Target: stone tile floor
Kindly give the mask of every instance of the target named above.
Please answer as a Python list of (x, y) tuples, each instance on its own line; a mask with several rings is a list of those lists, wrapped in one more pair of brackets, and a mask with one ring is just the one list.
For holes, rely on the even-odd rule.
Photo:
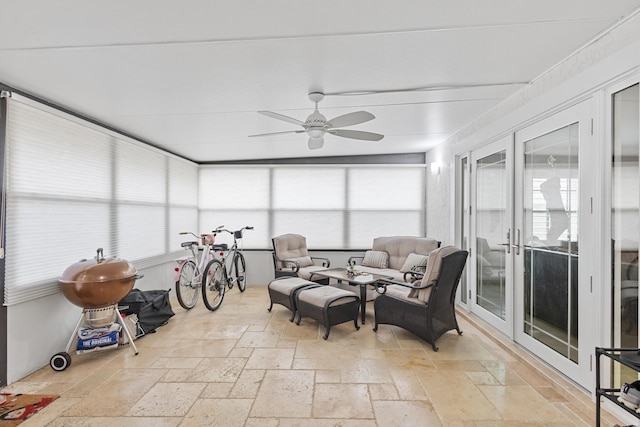
[[(60, 394), (60, 398), (27, 421), (21, 426), (250, 426), (273, 427), (311, 426), (436, 426), (459, 427), (542, 426), (595, 426), (595, 404), (587, 392), (577, 388), (509, 341), (482, 331), (480, 323), (462, 313), (458, 314), (463, 336), (450, 331), (438, 341), (439, 351), (433, 352), (430, 345), (398, 327), (383, 325), (373, 333), (373, 306), (368, 307), (366, 325), (355, 331), (352, 322), (333, 327), (328, 341), (323, 340), (324, 329), (311, 319), (304, 319), (299, 327), (290, 322), (288, 310), (278, 304), (268, 313), (269, 298), (265, 286), (248, 286), (246, 293), (230, 290), (218, 312), (209, 312), (200, 300), (193, 310), (185, 311), (173, 300), (175, 316), (155, 333), (136, 340), (140, 354), (136, 355), (127, 347), (74, 356), (71, 366), (63, 372), (55, 372), (47, 366), (2, 390), (9, 392)], [(605, 412), (602, 425), (612, 426), (618, 421)]]

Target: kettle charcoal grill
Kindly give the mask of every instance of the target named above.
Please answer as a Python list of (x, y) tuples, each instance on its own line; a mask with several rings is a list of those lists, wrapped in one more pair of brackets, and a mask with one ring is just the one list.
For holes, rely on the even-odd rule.
[(69, 353), (81, 327), (86, 326), (94, 328), (106, 326), (116, 323), (120, 324), (123, 332), (127, 337), (134, 354), (139, 354), (128, 329), (125, 325), (118, 307), (118, 302), (130, 292), (136, 280), (142, 278), (133, 265), (126, 261), (115, 257), (105, 258), (102, 248), (98, 248), (96, 257), (88, 260), (84, 259), (67, 267), (58, 281), (61, 289), (66, 299), (75, 305), (83, 308), (82, 314), (69, 340), (65, 351), (54, 354), (50, 361), (50, 366), (57, 371), (63, 371), (72, 363)]

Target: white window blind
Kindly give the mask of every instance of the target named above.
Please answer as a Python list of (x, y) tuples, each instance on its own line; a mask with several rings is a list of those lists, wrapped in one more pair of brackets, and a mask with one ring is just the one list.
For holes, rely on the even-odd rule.
[[(98, 247), (103, 247), (105, 256), (119, 256), (132, 262), (139, 268), (143, 268), (180, 249), (178, 244), (171, 249), (168, 236), (177, 228), (176, 221), (197, 223), (197, 166), (75, 118), (9, 98), (7, 120), (5, 162), (6, 215), (5, 270), (5, 306), (58, 292), (57, 279), (67, 266), (81, 259), (95, 256)], [(168, 186), (168, 175), (174, 170), (183, 178)]]
[(297, 233), (305, 236), (310, 247), (317, 249), (369, 248), (374, 237), (385, 235), (411, 235), (420, 236), (424, 234), (425, 203), (425, 167), (421, 165), (377, 165), (373, 166), (317, 165), (296, 166), (288, 165), (254, 166), (201, 166), (199, 203), (201, 224), (213, 228), (217, 223), (229, 226), (255, 225), (256, 229), (245, 241), (245, 247), (271, 248), (271, 237), (286, 233)]
[[(230, 230), (237, 230), (245, 226), (254, 226), (254, 230), (245, 233), (242, 243), (244, 248), (264, 248), (266, 239), (270, 239), (268, 234), (269, 226), (270, 191), (270, 169), (265, 167), (228, 167), (201, 167), (199, 173), (199, 232), (208, 232), (221, 225)], [(233, 239), (230, 235), (220, 234), (217, 238), (216, 243), (231, 243)]]

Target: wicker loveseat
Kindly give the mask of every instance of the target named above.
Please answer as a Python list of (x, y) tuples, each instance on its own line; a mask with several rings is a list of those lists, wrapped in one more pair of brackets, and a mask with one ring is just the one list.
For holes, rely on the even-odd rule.
[(432, 238), (409, 236), (374, 237), (371, 250), (366, 251), (365, 256), (356, 256), (349, 258), (349, 264), (354, 265), (355, 270), (389, 277), (394, 280), (408, 282), (412, 280), (411, 271), (418, 271), (424, 273), (426, 268), (428, 255), (440, 246), (441, 242)]

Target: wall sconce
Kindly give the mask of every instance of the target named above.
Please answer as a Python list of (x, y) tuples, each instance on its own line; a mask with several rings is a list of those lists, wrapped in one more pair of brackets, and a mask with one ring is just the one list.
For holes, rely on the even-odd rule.
[(441, 164), (438, 162), (432, 162), (430, 165), (430, 167), (431, 175), (435, 176), (439, 176), (441, 172)]

